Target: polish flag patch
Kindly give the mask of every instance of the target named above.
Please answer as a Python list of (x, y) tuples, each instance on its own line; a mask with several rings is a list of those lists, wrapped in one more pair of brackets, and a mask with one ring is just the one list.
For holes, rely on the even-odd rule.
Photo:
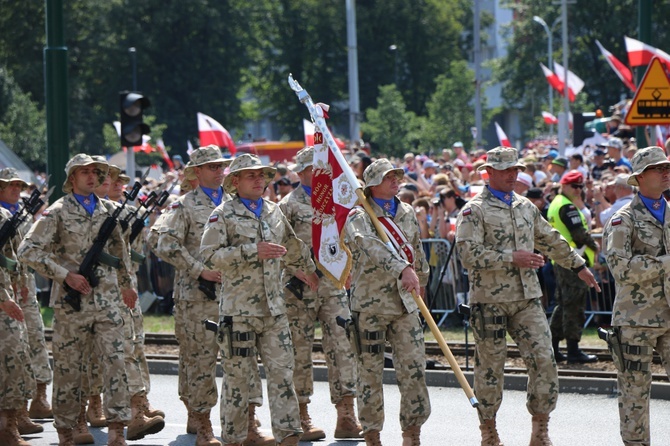
[(217, 222), (219, 218), (217, 214), (214, 214), (209, 217), (209, 221), (210, 223)]
[(468, 216), (470, 215), (472, 211), (471, 208), (467, 208), (469, 209), (465, 209), (462, 213), (463, 216)]
[(617, 226), (621, 224), (622, 223), (622, 219), (621, 217), (617, 217), (617, 218), (612, 219), (612, 221), (611, 225), (613, 226)]
[(175, 209), (179, 207), (180, 205), (180, 203), (178, 202), (173, 203), (170, 207), (171, 209)]

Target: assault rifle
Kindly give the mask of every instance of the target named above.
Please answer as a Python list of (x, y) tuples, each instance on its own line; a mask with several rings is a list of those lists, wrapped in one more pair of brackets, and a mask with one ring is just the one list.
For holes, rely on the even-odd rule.
[(158, 196), (153, 190), (142, 204), (146, 210), (139, 218), (137, 218), (131, 227), (130, 242), (132, 244), (143, 230), (145, 220), (155, 209), (163, 206), (169, 197), (177, 182), (171, 184), (171, 188), (163, 190)]
[[(129, 191), (124, 191), (125, 199), (121, 206), (115, 208), (113, 214), (105, 219), (91, 247), (86, 254), (83, 261), (79, 267), (77, 273), (84, 276), (93, 289), (99, 284), (99, 279), (95, 274), (95, 269), (99, 264), (103, 256), (108, 264), (118, 267), (120, 260), (103, 252), (104, 247), (111, 236), (118, 223), (118, 218), (128, 202), (135, 200), (149, 171), (148, 169), (141, 180), (134, 183), (133, 188)], [(64, 301), (68, 304), (77, 312), (81, 310), (81, 293), (66, 284), (64, 286), (67, 291)]]

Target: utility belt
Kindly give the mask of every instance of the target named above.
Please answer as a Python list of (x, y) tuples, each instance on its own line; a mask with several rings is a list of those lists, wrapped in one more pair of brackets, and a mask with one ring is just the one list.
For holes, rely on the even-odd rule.
[(459, 307), (459, 312), (468, 316), (470, 320), (470, 325), (477, 334), (480, 339), (505, 339), (506, 335), (506, 329), (508, 320), (507, 316), (485, 316), (484, 311), (484, 304), (474, 304), (470, 306), (461, 304)]
[(602, 328), (598, 328), (598, 334), (601, 339), (606, 341), (615, 365), (620, 372), (631, 371), (650, 372), (650, 362), (627, 359), (631, 356), (644, 356), (651, 357), (653, 350), (651, 346), (645, 346), (625, 344), (621, 342), (621, 335), (619, 327), (615, 327), (610, 330), (606, 330)]
[(218, 325), (211, 321), (203, 321), (206, 329), (217, 333), (217, 342), (222, 352), (223, 357), (229, 359), (233, 357), (253, 357), (257, 356), (257, 350), (255, 346), (245, 347), (241, 347), (237, 344), (244, 342), (251, 342), (255, 345), (256, 337), (256, 333), (252, 331), (245, 332), (233, 331), (233, 316), (222, 316)]
[[(345, 329), (348, 338), (353, 348), (358, 356), (362, 353), (383, 354), (385, 350), (386, 334), (385, 330), (376, 331), (360, 330), (359, 325), (359, 312), (352, 312), (350, 319), (345, 319), (340, 316), (336, 318), (336, 324)], [(364, 340), (367, 342), (362, 342)]]

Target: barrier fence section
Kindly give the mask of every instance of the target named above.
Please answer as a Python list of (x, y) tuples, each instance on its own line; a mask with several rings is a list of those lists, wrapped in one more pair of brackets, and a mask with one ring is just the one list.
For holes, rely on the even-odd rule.
[[(429, 280), (425, 290), (426, 305), (434, 316), (438, 326), (442, 326), (451, 314), (458, 313), (458, 305), (462, 303), (467, 304), (469, 285), (467, 270), (462, 267), (457, 251), (452, 243), (445, 239), (437, 238), (421, 239), (430, 269)], [(600, 253), (598, 264), (591, 268), (601, 288), (600, 293), (591, 288), (586, 304), (584, 328), (593, 323), (599, 326), (611, 324), (611, 315), (615, 294), (615, 288), (614, 279), (605, 264), (604, 257)], [(556, 304), (555, 297), (555, 278), (551, 261), (547, 260), (544, 266), (537, 270), (538, 277), (542, 290), (541, 301), (549, 318)], [(594, 238), (601, 239), (600, 234), (593, 234)]]

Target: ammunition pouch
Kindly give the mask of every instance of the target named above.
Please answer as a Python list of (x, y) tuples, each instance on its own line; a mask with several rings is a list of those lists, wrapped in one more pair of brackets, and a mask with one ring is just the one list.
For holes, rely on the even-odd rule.
[(285, 284), (285, 288), (289, 290), (297, 299), (301, 300), (303, 299), (304, 287), (305, 284), (298, 278), (296, 276), (292, 276)]
[(473, 304), (470, 309), (470, 324), (476, 332), (480, 339), (505, 339), (506, 336), (507, 316), (493, 316), (485, 317), (482, 304)]

